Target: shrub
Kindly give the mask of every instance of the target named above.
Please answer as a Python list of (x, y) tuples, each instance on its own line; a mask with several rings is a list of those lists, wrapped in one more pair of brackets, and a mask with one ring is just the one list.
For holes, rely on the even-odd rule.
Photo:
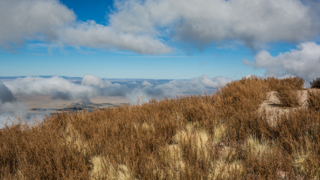
[(299, 100), (299, 99), (298, 95), (296, 91), (292, 90), (292, 88), (288, 87), (281, 87), (283, 88), (279, 88), (276, 95), (280, 102), (280, 106), (285, 107), (298, 107), (300, 105)]
[(304, 79), (300, 77), (289, 77), (291, 78), (286, 78), (281, 81), (284, 81), (284, 85), (286, 86), (290, 86), (293, 90), (303, 90), (304, 84)]
[(309, 109), (315, 110), (316, 111), (320, 111), (320, 93), (319, 91), (309, 90), (308, 91), (308, 98), (307, 100)]
[(304, 81), (303, 78), (299, 77), (292, 77), (281, 79), (280, 79), (273, 77), (267, 77), (269, 78), (265, 79), (265, 83), (267, 83), (271, 91), (277, 91), (285, 87), (289, 87), (294, 90), (302, 90), (304, 85)]
[(320, 90), (320, 78), (318, 78), (314, 79), (311, 83), (310, 81), (311, 88), (319, 88)]
[(266, 99), (266, 93), (268, 90), (268, 85), (264, 82), (262, 78), (252, 77), (250, 78), (243, 78), (238, 81), (234, 81), (225, 85), (225, 86), (220, 89), (219, 93), (219, 98), (216, 104), (217, 108), (222, 112), (229, 117), (238, 113), (248, 112), (252, 112), (258, 109), (260, 104)]

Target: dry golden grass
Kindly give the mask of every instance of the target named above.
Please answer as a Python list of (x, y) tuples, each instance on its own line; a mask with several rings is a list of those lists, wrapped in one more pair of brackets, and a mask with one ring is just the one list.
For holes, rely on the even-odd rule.
[(48, 117), (42, 122), (32, 126), (18, 122), (0, 130), (0, 179), (118, 179), (122, 180), (177, 179), (297, 179), (319, 179), (320, 157), (320, 113), (317, 104), (319, 100), (319, 93), (309, 92), (308, 108), (301, 108), (283, 115), (279, 115), (276, 126), (270, 125), (267, 121), (267, 113), (256, 113), (260, 105), (267, 97), (268, 92), (281, 90), (293, 92), (302, 89), (301, 78), (289, 78), (282, 80), (271, 78), (266, 79), (254, 77), (232, 82), (221, 88), (216, 94), (202, 96), (198, 95), (179, 97), (158, 101), (153, 99), (147, 103), (139, 105), (124, 106), (89, 112), (69, 113), (65, 112)]
[(309, 109), (312, 109), (316, 111), (320, 111), (320, 91), (318, 90), (308, 90), (308, 97), (307, 101)]
[(280, 102), (280, 106), (285, 107), (299, 107), (300, 105), (299, 101), (299, 97), (297, 93), (298, 92), (291, 89), (285, 88), (279, 88), (276, 95)]

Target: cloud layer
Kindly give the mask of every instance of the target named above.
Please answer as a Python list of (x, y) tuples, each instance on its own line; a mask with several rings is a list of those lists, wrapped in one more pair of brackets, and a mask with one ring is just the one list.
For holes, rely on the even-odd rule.
[(126, 97), (131, 103), (136, 104), (137, 102), (137, 98), (143, 96), (143, 102), (146, 102), (151, 99), (161, 100), (165, 97), (170, 98), (177, 96), (196, 94), (202, 94), (206, 91), (212, 91), (216, 88), (224, 85), (228, 82), (232, 82), (230, 78), (218, 77), (211, 79), (205, 75), (188, 80), (173, 80), (166, 83), (158, 84), (153, 84), (147, 81), (133, 83), (128, 82), (129, 87), (123, 84), (113, 83), (110, 82), (91, 75), (85, 75), (80, 84), (74, 83), (60, 77), (45, 78), (33, 77), (20, 78), (10, 81), (0, 82), (0, 127), (1, 129), (8, 118), (15, 121), (20, 115), (23, 122), (28, 121), (29, 123), (36, 118), (40, 120), (50, 112), (44, 112), (40, 114), (30, 114), (27, 106), (19, 102), (11, 103), (15, 100), (14, 95), (22, 95), (26, 96), (37, 95), (45, 95), (50, 96), (54, 99), (75, 100), (81, 99), (81, 102), (85, 104), (90, 102), (91, 98), (102, 96), (119, 96)]
[(265, 76), (275, 76), (279, 77), (294, 76), (299, 76), (303, 78), (308, 82), (309, 82), (315, 78), (320, 76), (320, 69), (319, 71), (320, 63), (320, 45), (313, 42), (305, 42), (307, 43), (302, 43), (297, 46), (297, 49), (294, 49), (289, 52), (286, 52), (275, 57), (271, 56), (269, 52), (265, 51), (261, 51), (254, 57), (254, 61), (251, 65), (256, 68), (262, 68), (266, 69)]
[(91, 98), (99, 96), (120, 96), (127, 97), (132, 102), (136, 101), (137, 96), (144, 96), (146, 100), (153, 98), (174, 97), (175, 95), (198, 94), (203, 94), (207, 90), (220, 87), (231, 81), (231, 79), (223, 77), (218, 77), (211, 79), (205, 75), (185, 81), (177, 80), (173, 80), (167, 83), (154, 85), (147, 81), (142, 82), (140, 85), (138, 84), (133, 88), (129, 88), (125, 85), (123, 85), (98, 78), (91, 75), (85, 75), (82, 80), (81, 84), (76, 84), (60, 77), (45, 78), (35, 77), (27, 77), (5, 82), (6, 87), (15, 95), (21, 94), (24, 95), (46, 95), (50, 96), (54, 99), (79, 99), (88, 100)]
[(11, 102), (13, 102), (15, 99), (11, 91), (9, 91), (11, 90), (6, 87), (8, 86), (5, 86), (0, 80), (0, 107), (2, 103)]
[(265, 43), (281, 41), (298, 42), (308, 40), (319, 33), (320, 22), (312, 1), (286, 0), (187, 0), (115, 0), (113, 13), (109, 15), (109, 25), (98, 24), (93, 21), (83, 22), (77, 21), (74, 12), (63, 5), (57, 0), (2, 0), (0, 4), (0, 46), (9, 47), (14, 43), (21, 43), (25, 40), (39, 40), (65, 44), (65, 46), (128, 50), (143, 54), (165, 54), (173, 51), (173, 44), (186, 43), (196, 47), (202, 47), (213, 43), (234, 41), (242, 43), (251, 48), (257, 48)]

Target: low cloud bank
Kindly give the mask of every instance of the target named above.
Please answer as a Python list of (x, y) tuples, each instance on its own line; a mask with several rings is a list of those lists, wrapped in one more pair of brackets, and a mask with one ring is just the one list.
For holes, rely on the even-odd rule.
[(9, 125), (13, 122), (18, 122), (19, 118), (25, 122), (26, 121), (31, 122), (36, 119), (40, 120), (44, 118), (44, 117), (49, 114), (45, 112), (40, 114), (28, 114), (28, 107), (25, 105), (18, 102), (16, 102), (16, 99), (10, 89), (4, 84), (0, 81), (0, 129), (4, 127), (4, 123), (8, 122), (8, 126)]
[(296, 49), (293, 49), (289, 52), (281, 53), (277, 56), (272, 56), (269, 52), (265, 51), (260, 51), (254, 58), (254, 62), (245, 61), (245, 64), (252, 66), (256, 68), (261, 68), (266, 69), (265, 75), (266, 77), (275, 76), (280, 78), (284, 77), (295, 76), (299, 76), (306, 80), (306, 84), (313, 80), (313, 79), (320, 76), (320, 69), (319, 71), (320, 63), (320, 45), (313, 42), (305, 42), (307, 43), (302, 43), (298, 45)]
[(81, 99), (81, 102), (85, 104), (90, 103), (90, 99), (99, 96), (120, 96), (128, 98), (131, 103), (136, 104), (137, 102), (137, 98), (143, 96), (143, 103), (153, 98), (159, 100), (164, 99), (164, 97), (171, 98), (177, 96), (196, 94), (202, 94), (206, 91), (214, 91), (216, 87), (220, 87), (231, 81), (231, 79), (223, 77), (216, 77), (211, 79), (205, 75), (188, 80), (173, 80), (166, 83), (158, 84), (153, 84), (147, 81), (144, 81), (140, 83), (135, 82), (133, 87), (132, 82), (128, 82), (131, 88), (128, 87), (124, 84), (115, 83), (90, 75), (85, 75), (80, 84), (73, 83), (61, 77), (42, 78), (38, 77), (32, 77), (20, 78), (2, 83), (0, 81), (0, 128), (2, 128), (5, 121), (9, 118), (13, 120), (20, 116), (23, 121), (31, 122), (35, 118), (40, 119), (49, 114), (46, 112), (35, 115), (28, 113), (28, 107), (20, 103), (14, 102), (14, 95), (22, 95), (26, 96), (39, 95), (44, 95), (51, 96), (52, 100), (57, 99), (72, 100)]
[(47, 95), (52, 97), (52, 99), (66, 99), (64, 100), (80, 99), (89, 102), (89, 99), (99, 96), (118, 96), (127, 97), (132, 102), (136, 101), (137, 96), (143, 96), (148, 99), (155, 98), (161, 98), (165, 96), (169, 98), (176, 95), (195, 94), (203, 94), (207, 90), (220, 87), (231, 81), (231, 79), (223, 77), (216, 77), (211, 79), (205, 75), (185, 81), (177, 80), (173, 80), (167, 83), (154, 85), (147, 81), (135, 85), (134, 88), (128, 88), (125, 84), (113, 83), (107, 80), (103, 80), (100, 78), (89, 75), (85, 75), (80, 84), (76, 84), (60, 77), (45, 78), (33, 77), (19, 78), (15, 80), (5, 82), (5, 86), (15, 95), (21, 94), (24, 95)]
[(3, 103), (9, 102), (13, 102), (15, 99), (10, 89), (8, 89), (8, 87), (1, 82), (3, 81), (0, 81), (0, 106)]

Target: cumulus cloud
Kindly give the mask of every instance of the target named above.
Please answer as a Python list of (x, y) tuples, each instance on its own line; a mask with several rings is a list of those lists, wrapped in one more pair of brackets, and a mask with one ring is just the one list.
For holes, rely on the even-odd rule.
[(21, 44), (25, 40), (32, 40), (36, 39), (41, 40), (57, 40), (57, 34), (56, 30), (60, 27), (75, 20), (75, 14), (57, 0), (1, 0), (0, 3), (0, 46), (10, 48), (10, 44)]
[(240, 42), (251, 48), (256, 48), (266, 43), (280, 41), (299, 42), (308, 40), (319, 33), (320, 23), (317, 8), (319, 4), (309, 0), (269, 0), (187, 0), (115, 0), (113, 12), (109, 16), (109, 25), (98, 24), (93, 21), (81, 22), (76, 20), (74, 12), (63, 5), (57, 0), (2, 0), (0, 4), (0, 46), (7, 47), (14, 43), (20, 43), (26, 40), (31, 40), (35, 39), (50, 42), (61, 43), (67, 46), (95, 48), (128, 50), (143, 54), (163, 54), (170, 53), (174, 50), (172, 42), (183, 43), (188, 43), (194, 46), (201, 47), (218, 42)]
[(303, 78), (308, 82), (317, 77), (320, 77), (320, 73), (319, 69), (320, 63), (320, 45), (313, 42), (305, 42), (307, 43), (302, 43), (297, 46), (297, 49), (293, 49), (289, 52), (281, 53), (277, 56), (274, 57), (270, 55), (270, 53), (266, 51), (260, 51), (254, 58), (254, 60), (251, 65), (256, 68), (262, 68), (266, 69), (265, 76), (287, 77), (290, 76), (299, 76)]
[[(133, 33), (138, 34), (143, 33), (160, 36), (164, 36), (168, 35), (179, 41), (202, 44), (209, 44), (214, 42), (234, 40), (242, 42), (251, 47), (255, 47), (262, 43), (278, 41), (288, 41), (292, 42), (301, 41), (311, 38), (319, 32), (319, 19), (316, 13), (308, 4), (304, 4), (297, 0), (284, 0), (280, 1), (276, 0), (231, 0), (227, 1), (223, 0), (148, 0), (144, 1), (134, 0), (116, 1), (116, 7), (119, 11), (110, 16), (110, 23), (113, 28), (123, 32)], [(160, 32), (159, 29), (166, 29)]]
[(69, 45), (74, 46), (96, 48), (101, 48), (108, 49), (113, 48), (125, 50), (130, 50), (142, 54), (161, 54), (169, 53), (173, 50), (166, 46), (160, 39), (155, 37), (151, 37), (147, 35), (138, 35), (130, 33), (125, 33), (120, 31), (116, 31), (114, 28), (95, 23), (94, 21), (90, 21), (83, 23), (77, 23), (77, 25), (68, 27), (60, 30), (60, 37), (62, 41)]
[(37, 40), (56, 43), (58, 42), (63, 43), (67, 46), (79, 47), (98, 48), (108, 49), (113, 48), (134, 51), (138, 53), (155, 54), (170, 53), (172, 49), (163, 44), (163, 42), (158, 38), (145, 35), (135, 35), (135, 34), (119, 32), (110, 27), (95, 23), (94, 21), (82, 22), (77, 22), (75, 13), (57, 0), (30, 0), (26, 1), (22, 0), (4, 0), (0, 2), (0, 46), (10, 49), (12, 44), (22, 44), (26, 40)]

